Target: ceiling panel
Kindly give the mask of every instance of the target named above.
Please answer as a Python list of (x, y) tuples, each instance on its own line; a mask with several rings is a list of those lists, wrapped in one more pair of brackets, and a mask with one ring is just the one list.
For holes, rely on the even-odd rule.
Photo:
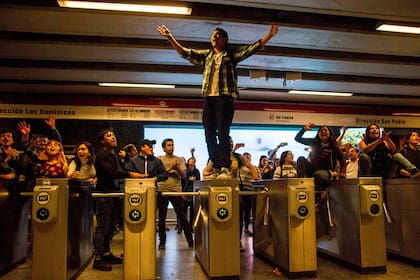
[[(157, 34), (156, 27), (160, 24), (167, 25), (179, 41), (187, 47), (202, 48), (208, 47), (211, 32), (216, 26), (228, 30), (230, 44), (235, 45), (254, 42), (268, 32), (270, 23), (277, 22), (280, 26), (279, 34), (271, 40), (264, 50), (239, 64), (238, 70), (242, 101), (291, 102), (325, 104), (366, 104), (420, 107), (420, 35), (390, 34), (373, 30), (377, 24), (389, 20), (420, 26), (419, 10), (420, 1), (352, 1), (348, 0), (328, 1), (200, 1), (188, 1), (194, 10), (192, 16), (169, 16), (126, 13), (89, 11), (59, 8), (54, 0), (27, 1), (23, 0), (2, 0), (0, 4), (0, 93), (9, 94), (29, 93), (62, 94), (123, 95), (147, 97), (196, 98), (200, 95), (201, 69), (180, 58), (167, 41)], [(101, 81), (144, 83), (167, 83), (176, 85), (176, 90), (105, 89), (96, 85)], [(354, 96), (347, 98), (290, 95), (286, 92), (290, 89), (354, 92)], [(248, 76), (251, 70), (266, 70), (266, 78), (252, 79)], [(301, 73), (302, 79), (296, 80), (287, 79), (289, 73)], [(184, 1), (166, 1), (179, 4)]]

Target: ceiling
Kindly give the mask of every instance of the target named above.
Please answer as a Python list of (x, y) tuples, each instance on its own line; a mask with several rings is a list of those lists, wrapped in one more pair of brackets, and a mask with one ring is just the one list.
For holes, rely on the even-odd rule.
[[(191, 1), (187, 3), (192, 9), (192, 16), (173, 16), (157, 14), (94, 11), (60, 8), (54, 0), (0, 0), (0, 93), (14, 96), (18, 101), (19, 95), (29, 94), (33, 96), (49, 94), (64, 96), (76, 95), (162, 97), (193, 99), (200, 98), (201, 69), (180, 58), (170, 45), (156, 30), (158, 25), (165, 24), (185, 47), (208, 48), (212, 30), (219, 26), (229, 32), (229, 44), (234, 45), (251, 43), (259, 39), (268, 32), (272, 21), (280, 24), (279, 32), (267, 45), (264, 50), (242, 62), (238, 66), (239, 83), (241, 99), (247, 101), (322, 104), (366, 104), (374, 106), (387, 105), (418, 109), (420, 105), (420, 35), (411, 35), (374, 31), (377, 25), (384, 22), (420, 26), (420, 0), (373, 0), (365, 1), (343, 0), (328, 1), (322, 0), (293, 1), (281, 0)], [(177, 85), (175, 89), (109, 88), (97, 86), (98, 82), (160, 83)], [(327, 91), (354, 92), (353, 97), (335, 97), (296, 95), (288, 93), (289, 89)], [(262, 78), (251, 78), (251, 74), (261, 74)], [(184, 1), (166, 1), (175, 5)]]

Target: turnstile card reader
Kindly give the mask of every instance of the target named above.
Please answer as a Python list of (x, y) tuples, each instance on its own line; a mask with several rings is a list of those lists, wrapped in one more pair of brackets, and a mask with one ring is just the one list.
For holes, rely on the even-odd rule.
[(209, 207), (211, 216), (215, 221), (220, 222), (226, 222), (232, 219), (232, 188), (228, 187), (213, 187), (210, 188), (209, 201)]
[[(196, 216), (196, 220), (194, 232), (195, 236), (195, 249), (196, 257), (210, 279), (211, 278), (239, 278), (240, 272), (240, 246), (239, 223), (239, 181), (234, 179), (229, 180), (216, 180), (196, 181), (193, 188), (200, 193), (195, 198)], [(230, 246), (225, 246), (227, 241)]]
[(156, 179), (125, 179), (124, 216), (125, 225), (124, 230), (124, 262), (123, 275), (124, 279), (156, 279), (156, 253), (155, 222), (156, 200)]
[(67, 275), (68, 218), (68, 201), (69, 191), (67, 179), (50, 179), (45, 180), (38, 180), (33, 192), (32, 221), (33, 219), (33, 235), (32, 280), (40, 279), (45, 280), (66, 279)]
[(253, 183), (254, 189), (259, 190), (265, 189), (267, 194), (256, 196), (255, 226), (253, 242), (254, 242), (254, 251), (258, 257), (265, 259), (279, 267), (289, 278), (306, 277), (315, 277), (317, 268), (316, 245), (315, 216), (315, 202), (314, 183), (312, 178), (289, 178), (291, 179), (267, 180), (257, 181)]
[(38, 223), (52, 223), (56, 221), (58, 216), (58, 190), (59, 186), (36, 186), (33, 191), (34, 199), (33, 207), (32, 211), (33, 215), (33, 222)]

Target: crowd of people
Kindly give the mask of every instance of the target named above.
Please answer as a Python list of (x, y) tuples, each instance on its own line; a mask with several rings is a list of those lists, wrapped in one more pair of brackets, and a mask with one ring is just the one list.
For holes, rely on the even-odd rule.
[[(381, 129), (375, 124), (369, 125), (357, 148), (348, 143), (341, 143), (345, 128), (337, 139), (329, 126), (320, 126), (315, 138), (304, 138), (305, 132), (315, 128), (315, 124), (309, 122), (296, 134), (295, 140), (309, 147), (309, 155), (294, 160), (293, 151), (285, 150), (277, 157), (278, 150), (288, 144), (282, 143), (266, 154), (261, 155), (258, 166), (252, 165), (250, 152), (237, 153), (238, 149), (244, 148), (243, 144), (235, 144), (229, 137), (230, 164), (223, 174), (210, 158), (206, 167), (200, 172), (195, 165), (194, 149), (191, 149), (191, 156), (187, 158), (174, 154), (175, 144), (173, 139), (167, 138), (162, 141), (161, 146), (163, 154), (155, 157), (154, 150), (155, 140), (142, 139), (138, 144), (130, 143), (119, 149), (116, 133), (109, 129), (100, 132), (97, 139), (101, 146), (96, 152), (93, 144), (83, 140), (75, 147), (72, 155), (66, 155), (63, 149), (61, 136), (55, 125), (55, 119), (52, 115), (45, 121), (49, 128), (48, 135), (33, 134), (29, 123), (19, 122), (17, 128), (21, 134), (21, 151), (14, 148), (15, 140), (12, 129), (3, 129), (0, 134), (0, 175), (3, 180), (15, 181), (21, 191), (33, 190), (36, 178), (43, 177), (69, 178), (75, 180), (86, 180), (95, 185), (95, 190), (101, 192), (121, 191), (119, 180), (126, 178), (157, 178), (157, 197), (159, 249), (165, 249), (167, 225), (166, 218), (169, 202), (172, 204), (177, 216), (177, 225), (178, 233), (184, 233), (188, 246), (193, 247), (193, 225), (194, 215), (192, 198), (188, 196), (163, 196), (161, 192), (192, 192), (195, 180), (238, 179), (242, 190), (251, 190), (252, 180), (303, 177), (313, 177), (316, 190), (325, 190), (335, 178), (355, 178), (363, 176), (376, 176), (387, 178), (419, 177), (420, 155), (420, 137), (416, 130), (410, 131), (405, 138), (404, 146), (399, 150), (390, 137), (390, 133)], [(121, 203), (115, 198), (96, 198), (95, 205), (96, 225), (94, 239), (94, 268), (105, 271), (110, 271), (113, 264), (122, 264), (122, 258), (112, 255), (110, 245), (118, 218), (121, 213)], [(252, 236), (251, 220), (252, 198), (248, 196), (241, 196), (240, 207), (240, 232)]]

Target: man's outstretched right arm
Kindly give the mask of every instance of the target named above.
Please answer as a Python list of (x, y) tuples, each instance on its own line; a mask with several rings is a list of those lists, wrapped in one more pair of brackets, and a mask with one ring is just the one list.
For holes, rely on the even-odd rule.
[(177, 51), (179, 55), (182, 55), (183, 50), (183, 46), (177, 41), (171, 33), (169, 29), (164, 25), (159, 25), (157, 29), (157, 30), (162, 36), (167, 38), (171, 44), (173, 48)]

